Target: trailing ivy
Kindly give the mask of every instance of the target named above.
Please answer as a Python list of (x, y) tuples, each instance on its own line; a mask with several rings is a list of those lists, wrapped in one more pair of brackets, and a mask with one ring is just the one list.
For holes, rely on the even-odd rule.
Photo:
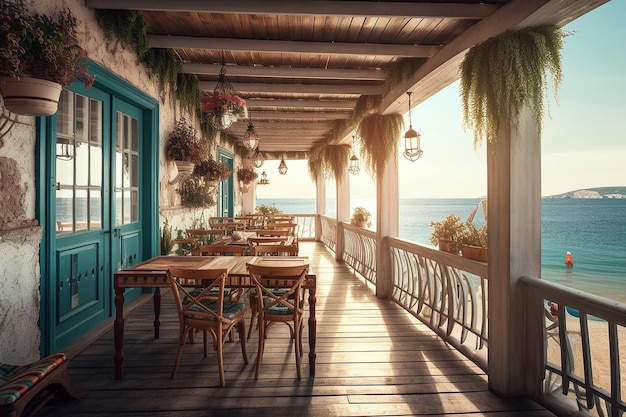
[(551, 73), (556, 99), (558, 89), (562, 80), (561, 53), (564, 38), (567, 34), (559, 27), (552, 24), (507, 31), (470, 48), (460, 67), (460, 87), (465, 127), (474, 131), (474, 147), (479, 146), (485, 137), (490, 144), (496, 142), (498, 130), (512, 121), (516, 121), (520, 111), (525, 105), (533, 111), (540, 134), (544, 112), (544, 95), (547, 89), (547, 72)]
[(397, 154), (397, 146), (404, 124), (403, 115), (396, 113), (384, 115), (378, 114), (367, 115), (360, 123), (358, 129), (361, 144), (360, 151), (362, 159), (367, 171), (374, 177), (384, 169), (386, 161), (390, 159), (396, 160)]
[[(135, 52), (138, 62), (144, 63), (149, 70), (149, 76), (156, 76), (158, 80), (159, 90), (162, 96), (169, 90), (171, 97), (179, 100), (182, 109), (186, 110), (194, 117), (199, 117), (201, 92), (196, 76), (182, 73), (182, 64), (171, 49), (150, 48), (148, 40), (148, 23), (140, 12), (134, 11), (97, 9), (96, 14), (98, 22), (103, 29), (108, 40), (115, 38), (124, 45)], [(117, 45), (108, 45), (111, 51), (115, 52)]]

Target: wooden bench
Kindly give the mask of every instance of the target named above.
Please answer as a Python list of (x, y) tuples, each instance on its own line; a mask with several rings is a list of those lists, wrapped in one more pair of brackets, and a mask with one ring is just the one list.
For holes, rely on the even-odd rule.
[(64, 353), (58, 353), (43, 358), (35, 362), (24, 365), (12, 365), (0, 362), (0, 417), (25, 417), (32, 416), (59, 393), (62, 397), (75, 399), (84, 398), (89, 391), (72, 387), (67, 367), (69, 363)]

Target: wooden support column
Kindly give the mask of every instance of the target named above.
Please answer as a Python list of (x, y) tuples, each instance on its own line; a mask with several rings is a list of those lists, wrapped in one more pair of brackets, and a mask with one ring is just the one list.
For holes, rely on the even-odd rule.
[(377, 252), (376, 257), (377, 272), (376, 293), (377, 297), (386, 299), (391, 296), (392, 286), (392, 276), (390, 255), (389, 250), (383, 237), (388, 236), (393, 237), (397, 237), (399, 233), (399, 179), (397, 157), (397, 153), (393, 152), (391, 156), (385, 165), (383, 172), (378, 172), (376, 182), (377, 186), (376, 211)]
[(526, 342), (524, 329), (525, 323), (524, 299), (519, 278), (525, 275), (539, 277), (541, 272), (541, 146), (537, 127), (533, 115), (527, 108), (521, 112), (517, 125), (513, 123), (509, 129), (503, 128), (499, 134), (497, 144), (487, 144), (488, 184), (489, 261), (488, 265), (489, 341), (488, 359), (489, 367), (489, 388), (500, 396), (511, 397), (527, 394), (529, 380), (536, 380), (536, 369), (529, 373), (528, 358), (524, 356)]
[(317, 177), (316, 182), (316, 214), (319, 216), (316, 216), (315, 233), (315, 240), (320, 242), (321, 236), (321, 225), (319, 215), (326, 215), (326, 207), (327, 203), (326, 194), (326, 183), (322, 175)]
[[(350, 184), (349, 173), (346, 168), (341, 177), (336, 179), (336, 194), (337, 208), (336, 216), (337, 222), (349, 222), (350, 216)], [(343, 229), (339, 227), (337, 229), (337, 238), (335, 254), (336, 260), (343, 260), (344, 242)]]
[[(244, 192), (240, 187), (240, 183), (235, 172), (233, 175), (235, 176), (234, 181), (234, 187), (241, 192), (242, 200), (242, 214), (251, 214), (255, 212), (256, 206), (256, 180), (253, 180), (250, 184), (248, 190)], [(245, 168), (251, 167), (253, 169), (255, 168), (250, 158), (244, 158), (242, 163)]]

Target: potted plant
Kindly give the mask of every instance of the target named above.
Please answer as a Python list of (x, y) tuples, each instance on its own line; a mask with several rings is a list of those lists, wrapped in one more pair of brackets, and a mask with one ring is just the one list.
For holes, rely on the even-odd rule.
[(237, 173), (237, 179), (245, 184), (248, 184), (256, 179), (258, 176), (257, 172), (250, 166), (246, 167), (238, 168)]
[(488, 258), (487, 229), (487, 224), (483, 225), (481, 228), (477, 228), (472, 222), (466, 222), (463, 233), (460, 237), (461, 249), (462, 256), (467, 258), (484, 262), (487, 262)]
[(430, 225), (433, 227), (433, 231), (431, 235), (430, 240), (433, 245), (438, 246), (440, 250), (451, 253), (458, 254), (460, 249), (460, 237), (464, 234), (465, 226), (460, 217), (450, 213), (443, 221), (431, 221)]
[(194, 172), (194, 164), (198, 163), (208, 155), (208, 150), (202, 141), (199, 140), (196, 131), (192, 126), (188, 124), (184, 117), (178, 120), (174, 129), (170, 134), (167, 149), (167, 159), (175, 163), (179, 173), (190, 174)]
[(161, 255), (169, 255), (173, 249), (174, 243), (172, 237), (172, 228), (166, 219), (164, 223), (162, 230), (161, 228), (160, 251)]
[(39, 14), (30, 14), (22, 0), (12, 2), (0, 2), (0, 89), (6, 108), (15, 113), (38, 116), (49, 116), (56, 112), (62, 86), (69, 86), (75, 79), (79, 79), (89, 88), (93, 83), (95, 78), (87, 73), (88, 65), (86, 61), (87, 53), (79, 45), (76, 29), (77, 21), (68, 8), (61, 11), (55, 19)]
[(350, 224), (359, 226), (360, 227), (371, 227), (371, 220), (372, 214), (368, 210), (363, 207), (356, 207), (354, 210), (350, 220)]
[(232, 173), (229, 166), (226, 164), (215, 160), (210, 156), (209, 158), (197, 163), (194, 169), (194, 176), (204, 179), (205, 183), (209, 186), (214, 186), (218, 182), (224, 180), (229, 177)]

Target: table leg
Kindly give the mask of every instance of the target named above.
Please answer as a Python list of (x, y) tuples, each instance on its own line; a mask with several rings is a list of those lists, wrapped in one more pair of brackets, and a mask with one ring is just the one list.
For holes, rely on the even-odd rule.
[(154, 319), (155, 339), (159, 339), (160, 335), (160, 321), (161, 299), (161, 295), (160, 288), (157, 286), (153, 297)]
[(309, 320), (308, 324), (309, 328), (309, 365), (310, 375), (315, 376), (316, 352), (316, 289), (309, 289)]
[(123, 314), (124, 298), (124, 288), (115, 288), (115, 297), (114, 301), (116, 309), (116, 317), (114, 323), (114, 343), (115, 351), (114, 355), (115, 379), (121, 379), (123, 375), (123, 365), (124, 355), (123, 351), (124, 333), (124, 318)]

